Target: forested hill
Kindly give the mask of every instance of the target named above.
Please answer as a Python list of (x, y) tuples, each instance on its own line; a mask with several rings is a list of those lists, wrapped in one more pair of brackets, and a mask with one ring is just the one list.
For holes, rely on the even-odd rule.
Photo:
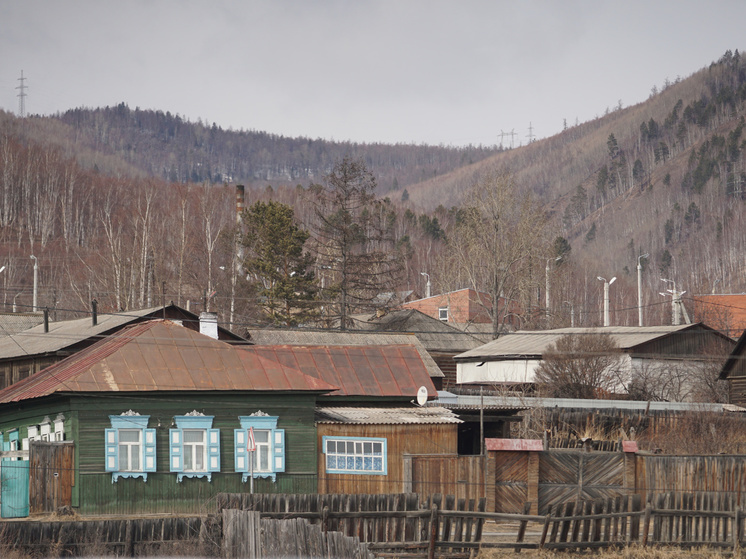
[[(305, 138), (292, 138), (261, 131), (229, 130), (202, 122), (189, 122), (178, 115), (160, 111), (133, 109), (122, 103), (114, 107), (92, 109), (78, 108), (53, 117), (67, 127), (48, 127), (43, 131), (46, 141), (66, 146), (66, 155), (78, 158), (85, 149), (98, 154), (117, 157), (142, 174), (174, 182), (211, 183), (238, 182), (253, 186), (308, 184), (319, 180), (330, 171), (333, 164), (347, 155), (362, 159), (377, 178), (379, 194), (425, 180), (480, 160), (497, 152), (497, 148), (480, 146), (450, 147), (407, 144), (366, 144)], [(107, 168), (106, 158), (95, 163), (101, 172), (111, 172), (117, 169)]]

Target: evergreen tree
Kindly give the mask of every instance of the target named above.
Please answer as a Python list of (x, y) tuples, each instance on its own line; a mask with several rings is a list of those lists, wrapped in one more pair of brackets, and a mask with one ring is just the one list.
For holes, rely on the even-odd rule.
[(288, 205), (271, 200), (267, 202), (258, 201), (246, 210), (242, 217), (246, 230), (243, 240), (245, 255), (243, 266), (250, 280), (255, 283), (260, 306), (270, 321), (275, 324), (294, 325), (307, 321), (314, 315), (313, 302), (316, 292), (316, 285), (313, 270), (313, 260), (310, 254), (304, 251), (304, 246), (310, 234), (295, 223), (293, 209)]
[(374, 299), (384, 291), (392, 289), (398, 279), (401, 269), (391, 230), (386, 227), (386, 212), (381, 210), (384, 203), (375, 199), (376, 180), (363, 161), (347, 157), (337, 163), (325, 178), (323, 185), (315, 184), (309, 188), (317, 222), (313, 232), (317, 262), (325, 271), (324, 298), (334, 304), (326, 306), (327, 317), (339, 322), (339, 328), (343, 330), (349, 326), (351, 312), (367, 310), (374, 306)]

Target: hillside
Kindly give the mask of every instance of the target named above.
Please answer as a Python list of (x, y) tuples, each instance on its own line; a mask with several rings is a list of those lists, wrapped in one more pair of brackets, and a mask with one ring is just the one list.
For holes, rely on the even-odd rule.
[[(409, 199), (426, 207), (456, 205), (477, 174), (490, 167), (511, 169), (520, 184), (540, 198), (557, 222), (559, 232), (570, 241), (577, 263), (588, 270), (583, 283), (595, 283), (595, 276), (626, 276), (635, 283), (636, 256), (649, 252), (650, 258), (641, 262), (653, 270), (646, 279), (651, 294), (663, 289), (659, 277), (674, 278), (688, 293), (709, 293), (715, 289), (726, 294), (746, 291), (746, 273), (743, 256), (746, 252), (746, 215), (744, 209), (746, 173), (744, 121), (746, 94), (746, 59), (729, 51), (718, 61), (686, 79), (672, 83), (644, 102), (572, 127), (555, 136), (515, 149), (509, 150), (445, 175), (408, 187)], [(634, 304), (634, 294), (629, 294), (626, 306)]]
[[(482, 171), (493, 167), (512, 170), (520, 186), (537, 197), (552, 220), (555, 235), (568, 239), (572, 252), (551, 270), (553, 307), (549, 324), (568, 325), (573, 314), (579, 325), (599, 324), (601, 285), (596, 276), (619, 278), (611, 290), (613, 323), (630, 325), (637, 322), (636, 264), (644, 252), (643, 296), (648, 324), (670, 322), (670, 300), (658, 295), (666, 286), (659, 279), (670, 279), (689, 294), (746, 292), (745, 138), (743, 117), (746, 100), (746, 63), (736, 51), (689, 77), (667, 85), (644, 102), (571, 127), (557, 135), (516, 149), (339, 143), (277, 136), (266, 132), (224, 130), (202, 123), (190, 123), (171, 113), (117, 107), (73, 110), (56, 116), (19, 119), (0, 111), (0, 240), (8, 265), (0, 280), (4, 304), (30, 307), (31, 253), (38, 257), (41, 269), (40, 305), (67, 311), (85, 309), (95, 297), (103, 309), (136, 308), (167, 299), (204, 305), (206, 294), (214, 294), (207, 304), (238, 325), (258, 319), (250, 292), (225, 275), (232, 257), (227, 241), (235, 221), (235, 183), (247, 183), (247, 204), (268, 197), (294, 206), (299, 222), (307, 227), (315, 220), (303, 187), (320, 180), (344, 155), (362, 158), (379, 181), (378, 194), (389, 198), (384, 210), (398, 249), (404, 256), (405, 275), (400, 288), (423, 294), (423, 271), (431, 274), (435, 293), (460, 286), (448, 284), (442, 259), (462, 196)], [(533, 266), (534, 307), (542, 307), (545, 261)]]
[(70, 110), (51, 118), (29, 118), (27, 131), (29, 138), (62, 148), (64, 153), (91, 167), (96, 166), (101, 172), (153, 177), (173, 182), (241, 183), (256, 187), (301, 184), (305, 186), (327, 174), (334, 163), (346, 155), (364, 159), (377, 178), (380, 194), (451, 171), (463, 165), (478, 161), (497, 152), (497, 148), (478, 146), (452, 147), (403, 144), (394, 145), (339, 142), (307, 138), (292, 138), (260, 131), (228, 130), (201, 122), (190, 122), (168, 112), (134, 109), (120, 103), (114, 107), (91, 109), (82, 108)]

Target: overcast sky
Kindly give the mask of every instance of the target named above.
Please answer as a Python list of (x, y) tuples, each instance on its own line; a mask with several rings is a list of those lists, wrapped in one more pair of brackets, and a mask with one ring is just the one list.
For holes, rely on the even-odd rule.
[(208, 0), (0, 0), (0, 108), (17, 113), (19, 77), (25, 75), (27, 114), (49, 114), (81, 106), (94, 107), (127, 103), (131, 108), (158, 109), (229, 128), (259, 130), (283, 135), (366, 142), (453, 144), (500, 144), (501, 132), (515, 131), (514, 144), (527, 143), (530, 125), (538, 139), (561, 131), (564, 122), (586, 121), (621, 103), (626, 106), (646, 100), (653, 86), (661, 87), (667, 78), (686, 77), (720, 57), (728, 49), (746, 50), (746, 2), (717, 0), (638, 1), (438, 0)]

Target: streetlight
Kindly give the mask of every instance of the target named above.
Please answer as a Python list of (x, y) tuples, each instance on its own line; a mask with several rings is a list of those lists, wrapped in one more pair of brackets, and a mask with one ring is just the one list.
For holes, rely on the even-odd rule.
[(426, 277), (426, 298), (430, 298), (431, 296), (431, 285), (430, 276), (428, 273), (424, 272), (420, 272), (421, 275)]
[(560, 260), (563, 256), (558, 256), (554, 258), (546, 258), (545, 279), (545, 314), (548, 322), (550, 311), (550, 283), (549, 278), (550, 264), (552, 261), (556, 262)]
[(36, 313), (37, 309), (37, 305), (38, 283), (38, 258), (31, 254), (30, 258), (34, 260), (33, 277), (33, 303), (32, 312)]
[(610, 326), (609, 305), (609, 288), (612, 283), (616, 280), (616, 276), (607, 282), (605, 278), (598, 276), (597, 279), (604, 282), (604, 326), (606, 327)]
[(648, 253), (638, 256), (637, 271), (638, 295), (638, 324), (641, 328), (643, 325), (642, 295), (641, 280), (641, 274), (642, 270), (641, 259), (650, 257)]

